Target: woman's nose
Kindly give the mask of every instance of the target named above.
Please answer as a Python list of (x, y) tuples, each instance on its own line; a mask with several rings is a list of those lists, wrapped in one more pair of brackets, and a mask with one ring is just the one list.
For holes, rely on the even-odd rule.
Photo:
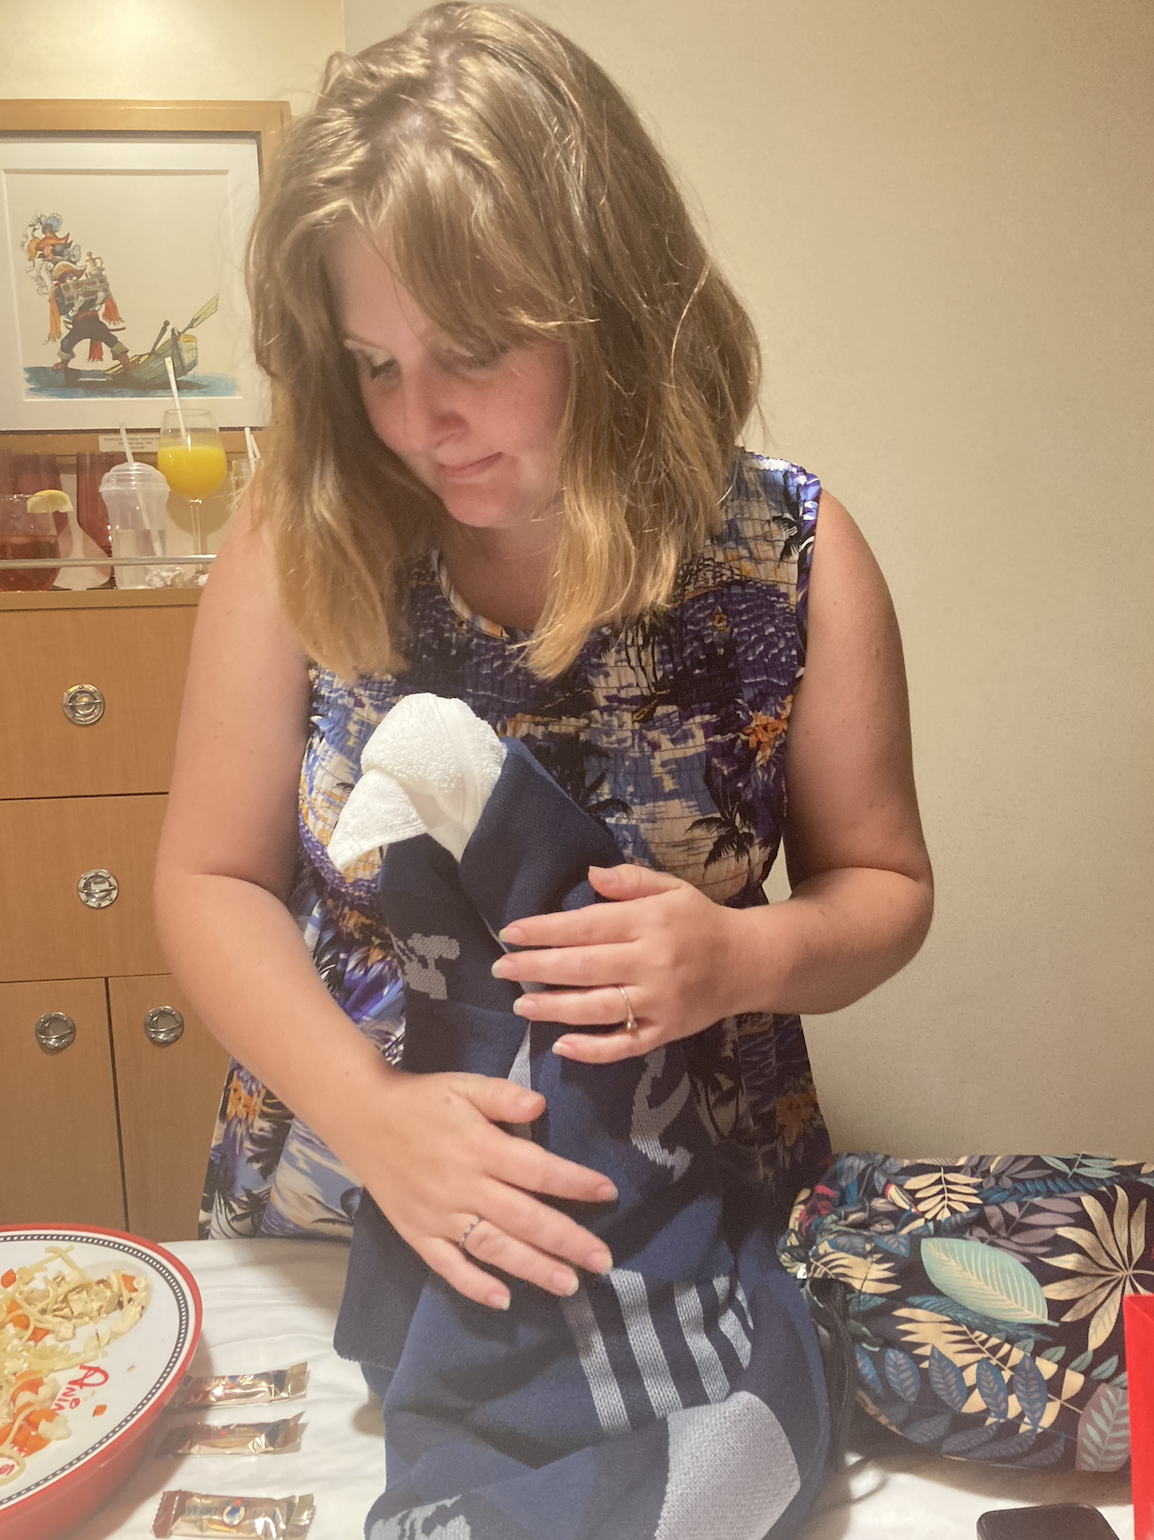
[(402, 387), (403, 430), (407, 442), (414, 451), (427, 452), (460, 431), (465, 422), (451, 382), (438, 373), (422, 371), (418, 374), (411, 374)]

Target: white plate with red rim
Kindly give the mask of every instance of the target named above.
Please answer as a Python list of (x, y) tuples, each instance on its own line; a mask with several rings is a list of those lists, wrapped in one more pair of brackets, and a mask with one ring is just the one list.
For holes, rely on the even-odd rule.
[[(56, 1540), (98, 1508), (126, 1477), (142, 1455), (154, 1421), (178, 1387), (190, 1363), (201, 1330), (200, 1294), (190, 1273), (174, 1256), (147, 1240), (124, 1233), (80, 1226), (0, 1226), (0, 1278), (48, 1257), (50, 1248), (68, 1248), (69, 1259), (94, 1279), (115, 1271), (148, 1279), (149, 1299), (142, 1316), (123, 1334), (81, 1364), (54, 1375), (60, 1388), (51, 1406), (67, 1418), (70, 1434), (30, 1454), (14, 1480), (0, 1462), (0, 1532), (6, 1540)], [(77, 1344), (86, 1343), (92, 1327), (80, 1327)]]

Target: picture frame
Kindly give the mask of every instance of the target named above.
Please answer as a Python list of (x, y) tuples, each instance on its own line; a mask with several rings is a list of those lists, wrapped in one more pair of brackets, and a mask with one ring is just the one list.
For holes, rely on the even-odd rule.
[(290, 119), (287, 102), (177, 102), (0, 100), (0, 434), (74, 450), (123, 424), (133, 431), (155, 432), (171, 400), (166, 359), (172, 363), (182, 397), (209, 406), (223, 429), (258, 427), (267, 419), (267, 395), (251, 353), (242, 258), (262, 176)]

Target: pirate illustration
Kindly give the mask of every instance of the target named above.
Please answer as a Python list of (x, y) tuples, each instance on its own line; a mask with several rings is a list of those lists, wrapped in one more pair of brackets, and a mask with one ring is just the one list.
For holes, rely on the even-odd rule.
[(116, 362), (123, 366), (129, 356), (127, 347), (114, 334), (113, 328), (121, 329), (123, 324), (101, 259), (87, 251), (83, 266), (72, 260), (59, 261), (53, 266), (49, 299), (49, 341), (59, 340), (64, 324), (69, 328), (60, 345), (58, 362), (52, 366), (55, 371), (69, 368), (80, 341), (89, 341), (89, 362), (100, 362), (103, 357), (103, 345), (108, 345)]
[[(182, 383), (197, 372), (199, 355), (196, 329), (218, 312), (219, 295), (214, 295), (196, 311), (181, 330), (163, 319), (152, 345), (143, 353), (130, 353), (121, 336), (125, 328), (102, 256), (82, 248), (63, 227), (62, 214), (37, 212), (24, 228), (22, 249), (27, 262), (26, 271), (48, 304), (48, 331), (44, 342), (58, 346), (58, 359), (50, 368), (26, 367), (25, 375), (32, 392), (59, 395), (82, 389), (160, 391), (168, 389), (168, 366)], [(86, 340), (89, 363), (101, 363), (106, 346), (113, 355), (109, 368), (72, 373), (77, 349)], [(226, 376), (213, 377), (208, 389), (236, 391), (236, 383)], [(199, 381), (192, 388), (205, 388)]]
[(61, 261), (78, 262), (80, 255), (80, 244), (72, 241), (69, 234), (60, 234), (62, 216), (58, 213), (36, 215), (27, 227), (24, 234), (25, 248), (29, 272), (32, 276), (39, 292), (46, 297), (51, 294), (53, 269)]

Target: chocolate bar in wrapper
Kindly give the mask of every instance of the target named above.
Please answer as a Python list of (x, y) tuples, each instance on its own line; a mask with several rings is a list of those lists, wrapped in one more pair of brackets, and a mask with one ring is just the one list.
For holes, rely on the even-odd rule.
[(227, 1496), (202, 1494), (185, 1491), (163, 1492), (152, 1533), (161, 1540), (167, 1537), (237, 1537), (241, 1540), (304, 1540), (316, 1511), (312, 1494), (279, 1498)]
[(290, 1418), (260, 1423), (239, 1423), (215, 1425), (200, 1423), (169, 1429), (156, 1450), (156, 1457), (179, 1457), (192, 1454), (261, 1454), (291, 1450), (299, 1447), (301, 1412)]
[(255, 1373), (196, 1378), (191, 1376), (186, 1378), (173, 1406), (173, 1410), (218, 1405), (270, 1402), (304, 1395), (308, 1377), (307, 1363), (298, 1363), (289, 1368)]

